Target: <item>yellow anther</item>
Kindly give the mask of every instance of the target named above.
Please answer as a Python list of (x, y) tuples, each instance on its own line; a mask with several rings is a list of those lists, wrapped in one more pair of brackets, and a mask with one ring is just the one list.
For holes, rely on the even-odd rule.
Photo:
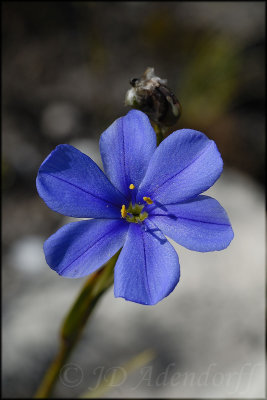
[(154, 203), (153, 202), (150, 197), (143, 197), (143, 199), (146, 203), (150, 205)]
[(129, 189), (133, 190), (134, 188), (135, 190), (135, 186), (132, 184), (130, 184)]
[(122, 218), (126, 218), (127, 214), (126, 206), (124, 205), (122, 205), (121, 212), (121, 214)]

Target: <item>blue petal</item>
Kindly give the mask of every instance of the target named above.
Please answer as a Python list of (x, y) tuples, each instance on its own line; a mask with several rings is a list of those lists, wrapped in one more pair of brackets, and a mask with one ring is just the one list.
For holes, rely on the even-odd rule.
[(58, 145), (45, 160), (42, 164), (39, 170), (36, 182), (38, 192), (40, 196), (51, 209), (67, 216), (86, 218), (120, 218), (120, 211), (122, 204), (127, 205), (124, 196), (112, 185), (104, 174), (93, 160), (72, 146), (68, 145)]
[(145, 174), (149, 161), (156, 148), (156, 136), (147, 116), (140, 111), (132, 110), (127, 115), (116, 120), (107, 130), (102, 133), (100, 140), (100, 150), (105, 172), (112, 183), (127, 197), (130, 196), (129, 185), (133, 183), (137, 189)]
[(166, 235), (188, 249), (203, 252), (221, 250), (227, 247), (233, 239), (234, 234), (226, 212), (219, 202), (210, 197), (201, 195), (192, 200), (178, 204), (174, 204), (163, 206), (156, 208), (152, 211), (152, 205), (150, 209), (149, 217), (162, 231)]
[(100, 219), (98, 220), (90, 220), (74, 222), (66, 225), (61, 228), (54, 234), (45, 241), (44, 246), (45, 257), (48, 265), (60, 275), (70, 278), (79, 278), (90, 274), (101, 266), (106, 262), (123, 246), (129, 225), (125, 221)]
[(147, 196), (164, 204), (174, 203), (190, 199), (206, 190), (215, 183), (222, 171), (223, 163), (219, 152), (214, 141), (208, 139), (203, 133), (187, 129), (182, 129), (173, 133), (164, 140), (155, 151), (149, 165), (145, 176), (140, 186), (137, 198), (138, 201), (142, 201), (143, 196)]
[(114, 279), (114, 291), (115, 297), (121, 297), (134, 302), (149, 305), (154, 305), (172, 292), (179, 280), (180, 273), (178, 255), (172, 246), (167, 240), (159, 229), (155, 225), (148, 221), (146, 225), (130, 224), (125, 244), (116, 263)]

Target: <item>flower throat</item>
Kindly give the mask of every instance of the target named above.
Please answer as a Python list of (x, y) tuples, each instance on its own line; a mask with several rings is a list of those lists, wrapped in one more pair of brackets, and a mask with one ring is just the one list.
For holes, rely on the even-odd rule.
[[(143, 221), (148, 217), (148, 213), (146, 211), (142, 211), (145, 206), (145, 204), (136, 204), (132, 195), (132, 200), (129, 206), (126, 210), (126, 206), (122, 204), (121, 212), (121, 216), (129, 222), (135, 223), (139, 223)], [(143, 197), (143, 199), (147, 204), (151, 204), (154, 202), (148, 197)], [(132, 183), (129, 187), (132, 191), (133, 189), (134, 191), (135, 187)]]

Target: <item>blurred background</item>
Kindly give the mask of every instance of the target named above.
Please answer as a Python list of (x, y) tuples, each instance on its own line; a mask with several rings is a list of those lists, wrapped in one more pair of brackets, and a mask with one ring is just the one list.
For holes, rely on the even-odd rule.
[(70, 386), (60, 379), (55, 391), (55, 397), (74, 397), (97, 385), (101, 368), (104, 374), (111, 368), (119, 367), (143, 350), (153, 349), (156, 357), (144, 367), (133, 372), (119, 385), (113, 386), (104, 397), (243, 398), (264, 398), (265, 357), (264, 350), (265, 238), (264, 184), (265, 156), (265, 2), (70, 2), (2, 2), (2, 233), (3, 331), (2, 338), (3, 360), (3, 396), (11, 398), (32, 396), (57, 350), (59, 325), (83, 284), (83, 279), (70, 280), (57, 276), (45, 263), (42, 246), (45, 239), (70, 220), (50, 210), (37, 195), (35, 183), (38, 168), (46, 156), (60, 143), (72, 144), (89, 155), (101, 166), (98, 148), (99, 136), (114, 120), (128, 112), (123, 103), (130, 79), (141, 75), (147, 67), (154, 67), (156, 75), (166, 79), (182, 105), (182, 116), (173, 130), (187, 128), (199, 130), (215, 140), (224, 161), (224, 173), (208, 194), (214, 197), (226, 208), (236, 235), (230, 247), (223, 252), (194, 253), (175, 244), (181, 263), (181, 281), (173, 293), (155, 307), (146, 307), (114, 298), (112, 288), (103, 298), (69, 362), (76, 365)]

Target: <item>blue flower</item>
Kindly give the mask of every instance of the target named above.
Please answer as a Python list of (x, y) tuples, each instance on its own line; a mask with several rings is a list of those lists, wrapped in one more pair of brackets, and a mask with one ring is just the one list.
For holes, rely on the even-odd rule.
[(215, 143), (200, 132), (184, 128), (173, 133), (156, 148), (156, 136), (147, 116), (140, 111), (132, 110), (125, 116), (118, 119), (101, 135), (100, 150), (106, 176), (93, 160), (72, 146), (64, 144), (56, 147), (43, 162), (37, 175), (37, 187), (39, 195), (52, 210), (67, 216), (91, 219), (68, 223), (45, 241), (44, 250), (47, 264), (60, 275), (70, 278), (83, 277), (98, 269), (122, 248), (114, 270), (114, 296), (142, 304), (154, 305), (172, 292), (179, 280), (180, 272), (178, 255), (165, 236), (166, 235), (188, 249), (203, 252), (221, 250), (227, 247), (233, 238), (233, 232), (226, 212), (216, 200), (201, 193), (211, 187), (222, 173), (223, 163)]

